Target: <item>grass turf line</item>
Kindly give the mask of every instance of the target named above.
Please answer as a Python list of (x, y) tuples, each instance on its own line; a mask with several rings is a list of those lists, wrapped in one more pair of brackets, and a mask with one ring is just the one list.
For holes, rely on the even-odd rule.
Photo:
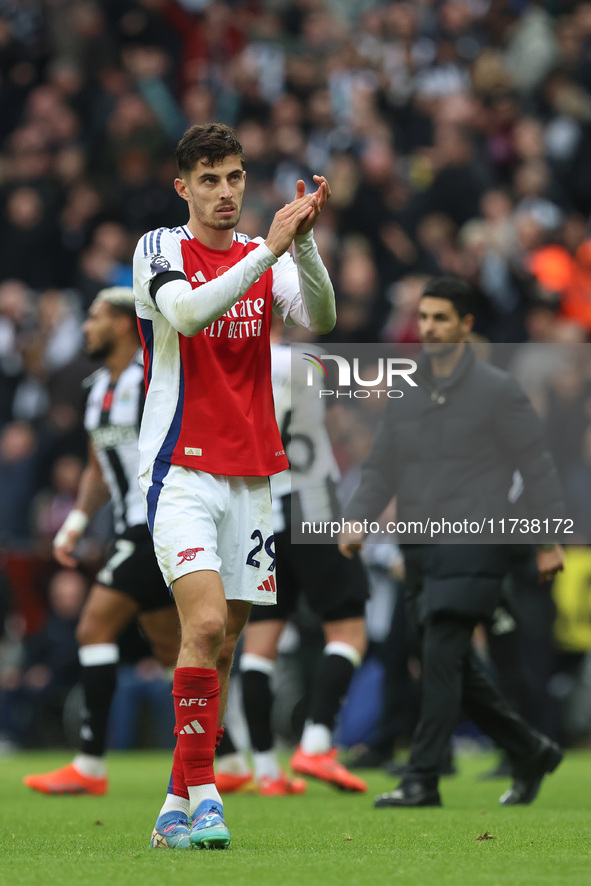
[[(371, 786), (367, 795), (342, 794), (322, 783), (310, 781), (306, 795), (275, 798), (233, 795), (226, 797), (225, 814), (234, 840), (226, 852), (180, 852), (148, 850), (149, 837), (168, 781), (169, 753), (132, 753), (109, 755), (110, 792), (104, 797), (44, 797), (22, 786), (22, 775), (55, 767), (70, 761), (70, 754), (30, 753), (0, 759), (0, 886), (161, 886), (191, 882), (188, 878), (208, 876), (207, 882), (231, 886), (418, 886), (547, 886), (588, 886), (591, 881), (591, 813), (590, 809), (591, 753), (571, 753), (555, 774), (545, 779), (539, 798), (529, 807), (502, 808), (497, 803), (506, 781), (478, 782), (475, 777), (494, 762), (489, 754), (460, 759), (460, 775), (441, 781), (443, 809), (372, 809), (373, 795), (397, 784), (382, 772), (363, 771)], [(494, 839), (478, 840), (486, 831)]]

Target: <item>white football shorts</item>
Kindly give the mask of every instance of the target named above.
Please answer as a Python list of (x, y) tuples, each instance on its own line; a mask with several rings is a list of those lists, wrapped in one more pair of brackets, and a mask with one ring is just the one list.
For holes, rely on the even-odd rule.
[(270, 485), (267, 477), (239, 477), (211, 474), (183, 466), (156, 461), (152, 468), (138, 479), (146, 504), (148, 521), (158, 562), (166, 583), (170, 588), (175, 580), (186, 574), (203, 570), (213, 570), (220, 574), (227, 599), (248, 601), (259, 604), (276, 604), (274, 536), (272, 527)]

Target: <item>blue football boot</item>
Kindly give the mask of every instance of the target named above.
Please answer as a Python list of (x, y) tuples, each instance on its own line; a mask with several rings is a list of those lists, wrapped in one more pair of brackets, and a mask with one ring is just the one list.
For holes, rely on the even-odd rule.
[(224, 820), (222, 805), (215, 801), (207, 799), (201, 802), (191, 817), (192, 821), (190, 836), (191, 845), (197, 848), (218, 849), (226, 849), (231, 841), (231, 836)]
[(174, 810), (160, 815), (156, 821), (150, 842), (150, 848), (191, 849), (191, 837), (190, 822), (188, 816), (182, 812)]

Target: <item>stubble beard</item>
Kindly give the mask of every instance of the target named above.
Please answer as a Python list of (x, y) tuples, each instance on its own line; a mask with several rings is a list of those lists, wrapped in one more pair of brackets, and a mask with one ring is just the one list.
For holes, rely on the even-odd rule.
[(215, 229), (220, 230), (224, 230), (231, 229), (235, 228), (238, 223), (240, 217), (240, 213), (239, 211), (235, 219), (217, 219), (214, 225)]
[(107, 341), (91, 349), (87, 343), (85, 349), (87, 354), (91, 359), (103, 361), (111, 354), (114, 348), (114, 343), (111, 341)]
[(240, 219), (242, 206), (237, 206), (234, 216), (227, 218), (219, 218), (214, 210), (211, 215), (208, 215), (200, 209), (197, 205), (193, 204), (192, 209), (193, 214), (199, 223), (206, 227), (216, 230), (228, 230), (236, 227)]
[(423, 348), (426, 354), (433, 357), (444, 357), (454, 352), (461, 342), (455, 342), (451, 343), (447, 342), (437, 342), (423, 341)]

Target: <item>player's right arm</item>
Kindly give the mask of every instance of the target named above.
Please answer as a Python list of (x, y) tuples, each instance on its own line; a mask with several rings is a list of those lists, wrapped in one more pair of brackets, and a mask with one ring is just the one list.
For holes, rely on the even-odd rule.
[(187, 279), (184, 269), (180, 241), (169, 230), (163, 229), (156, 238), (159, 250), (156, 254), (150, 251), (150, 241), (154, 247), (154, 236), (144, 235), (137, 244), (133, 259), (135, 295), (141, 303), (155, 306), (176, 330), (186, 336), (194, 336), (224, 314), (239, 301), (262, 274), (277, 262), (278, 258), (289, 248), (299, 225), (310, 214), (310, 197), (306, 196), (287, 205), (276, 213), (265, 242), (258, 248), (250, 252), (221, 276), (202, 284), (196, 291)]
[(100, 466), (92, 443), (89, 440), (89, 457), (88, 462), (82, 474), (75, 505), (55, 537), (53, 544), (53, 552), (56, 559), (62, 566), (74, 569), (77, 565), (77, 561), (71, 554), (84, 533), (90, 519), (110, 498), (109, 490), (104, 480)]

